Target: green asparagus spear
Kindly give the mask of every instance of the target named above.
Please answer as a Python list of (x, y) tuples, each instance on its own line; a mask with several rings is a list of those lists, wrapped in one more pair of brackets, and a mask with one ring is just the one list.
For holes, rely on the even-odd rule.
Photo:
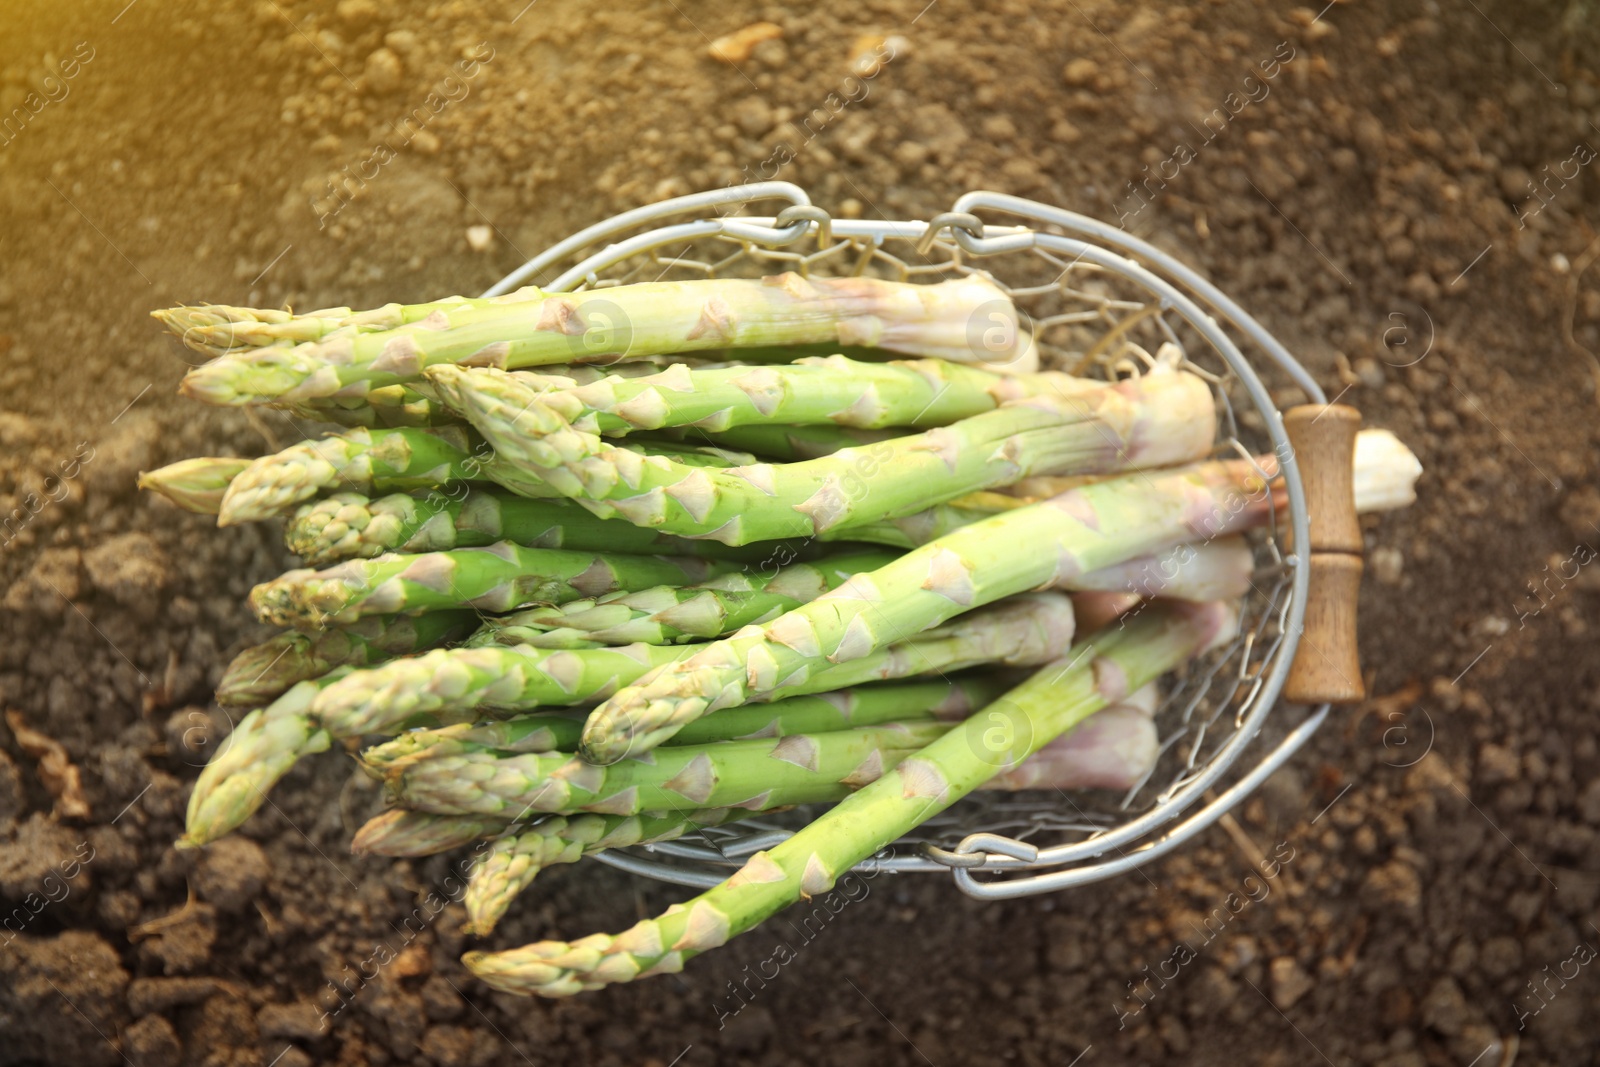
[(444, 426), (430, 429), (357, 429), (316, 440), (303, 442), (255, 461), (232, 481), (223, 500), (219, 516), (219, 526), (271, 517), (330, 488), (360, 491), (429, 488), (453, 482), (484, 479), (482, 465), (491, 451), (469, 428)]
[(186, 396), (215, 404), (234, 405), (300, 401), (337, 395), (355, 395), (413, 380), (428, 366), (451, 362), (508, 369), (664, 353), (799, 343), (867, 344), (905, 354), (973, 361), (1010, 354), (975, 351), (970, 334), (975, 313), (1010, 302), (999, 289), (976, 275), (926, 286), (863, 278), (809, 279), (790, 273), (761, 281), (732, 279), (647, 283), (548, 296), (528, 289), (498, 299), (433, 310), (425, 319), (373, 332), (335, 330), (321, 339), (228, 352), (190, 371), (181, 387)]
[(391, 808), (369, 820), (359, 829), (352, 841), (351, 851), (358, 855), (369, 854), (396, 857), (421, 857), (451, 850), (506, 831), (512, 824), (502, 818), (487, 816), (438, 815), (399, 808)]
[(188, 801), (185, 835), (177, 842), (180, 848), (200, 847), (236, 828), (266, 800), (266, 791), (303, 756), (327, 750), (332, 740), (308, 715), (314, 695), (349, 672), (350, 668), (337, 668), (322, 678), (297, 683), (267, 707), (253, 710), (238, 723), (201, 772)]
[(496, 839), (469, 875), (463, 901), (469, 918), (462, 932), (482, 937), (489, 934), (515, 898), (545, 867), (576, 862), (584, 856), (607, 849), (670, 841), (691, 833), (751, 816), (751, 810), (724, 807), (621, 815), (582, 814), (549, 816), (530, 826)]
[[(561, 495), (535, 476), (502, 473), (504, 465), (469, 427), (439, 426), (431, 428), (357, 429), (312, 441), (308, 440), (255, 461), (233, 479), (221, 503), (219, 526), (269, 518), (330, 488), (357, 491), (423, 489), (439, 490), (459, 482), (498, 481), (520, 496), (553, 497)], [(705, 446), (657, 445), (670, 461), (690, 468), (730, 466), (755, 460), (753, 456)], [(643, 459), (643, 445), (629, 445), (630, 452)]]
[(637, 589), (672, 583), (695, 583), (739, 566), (734, 562), (653, 556), (589, 553), (560, 549), (529, 548), (502, 542), (488, 547), (415, 554), (388, 554), (371, 559), (353, 560), (323, 570), (297, 569), (255, 587), (250, 594), (251, 607), (262, 622), (300, 629), (318, 629), (331, 625), (346, 625), (369, 615), (409, 614), (464, 608), (500, 613), (531, 604), (555, 604), (623, 589)]
[(593, 702), (683, 654), (680, 647), (637, 645), (560, 650), (536, 650), (524, 646), (439, 649), (420, 656), (398, 659), (348, 676), (316, 700), (311, 713), (337, 737), (392, 732), (408, 722), (462, 722), (490, 714), (503, 714), (543, 707), (574, 706)]
[(276, 405), (301, 418), (334, 423), (348, 427), (389, 428), (438, 426), (463, 423), (460, 418), (433, 398), (411, 387), (396, 385), (376, 389), (362, 396), (324, 398), (292, 404)]
[(419, 616), (367, 616), (348, 627), (333, 629), (313, 635), (291, 632), (282, 633), (261, 644), (244, 649), (227, 666), (215, 693), (218, 704), (234, 707), (259, 707), (276, 698), (296, 683), (322, 676), (337, 666), (368, 667), (389, 659), (460, 640), (473, 632), (480, 624), (480, 617), (472, 611), (442, 611)]
[(734, 427), (722, 432), (702, 434), (698, 429), (686, 433), (690, 440), (699, 435), (715, 444), (752, 453), (767, 461), (789, 462), (809, 460), (831, 455), (845, 448), (858, 448), (904, 436), (905, 430), (900, 428), (870, 429), (836, 426), (792, 426), (771, 423)]
[[(462, 419), (431, 396), (424, 383), (414, 382), (407, 385), (394, 385), (376, 388), (361, 396), (334, 396), (294, 403), (273, 404), (301, 418), (334, 423), (349, 427), (370, 427), (383, 428), (436, 426), (463, 423)], [(631, 378), (660, 373), (662, 364), (639, 361), (600, 366), (570, 366), (547, 368), (551, 372), (558, 372), (565, 387), (576, 387), (611, 377)], [(544, 379), (529, 379), (539, 385)]]
[(693, 370), (681, 363), (653, 376), (629, 379), (611, 378), (583, 386), (558, 376), (521, 375), (521, 381), (542, 392), (545, 404), (575, 429), (614, 436), (667, 427), (693, 426), (713, 433), (750, 425), (837, 426), (866, 428), (942, 426), (992, 410), (1008, 400), (1037, 396), (1064, 398), (1098, 392), (1105, 386), (1057, 372), (1007, 376), (939, 359), (866, 364), (837, 355), (784, 365)]
[(357, 493), (340, 493), (301, 505), (284, 529), (287, 547), (312, 565), (321, 566), (352, 558), (370, 558), (389, 552), (413, 553), (486, 546), (503, 539), (527, 547), (635, 554), (663, 554), (761, 562), (783, 552), (799, 555), (801, 542), (776, 542), (742, 548), (662, 534), (619, 520), (600, 519), (576, 503), (563, 499), (532, 500), (500, 489), (461, 485), (453, 490), (388, 495), (374, 500)]
[[(666, 743), (674, 745), (816, 733), (934, 716), (941, 719), (961, 718), (1004, 692), (1004, 685), (989, 674), (947, 680), (871, 685), (728, 709), (695, 721)], [(496, 721), (479, 721), (408, 731), (391, 740), (366, 749), (361, 756), (363, 764), (383, 774), (413, 759), (475, 751), (509, 753), (571, 751), (579, 740), (583, 719), (570, 714), (545, 712)]]
[(1204, 649), (1228, 631), (1232, 615), (1218, 604), (1155, 606), (1124, 629), (1107, 630), (1073, 649), (1071, 657), (1044, 669), (963, 726), (951, 730), (774, 848), (754, 855), (738, 872), (715, 888), (619, 935), (597, 934), (575, 942), (541, 942), (501, 953), (470, 952), (463, 959), (473, 973), (500, 991), (558, 997), (644, 977), (680, 971), (688, 958), (719, 946), (795, 902), (828, 893), (843, 876), (904, 834), (1098, 710)]
[(388, 304), (358, 313), (347, 307), (325, 308), (297, 314), (287, 310), (246, 308), (226, 305), (188, 305), (150, 313), (188, 346), (200, 353), (215, 356), (237, 350), (322, 340), (335, 333), (364, 333), (381, 332), (428, 320), (433, 313), (517, 303), (543, 295), (537, 290), (522, 289), (502, 297), (474, 299), (458, 296), (416, 305)]
[(734, 706), (773, 691), (778, 679), (852, 660), (975, 607), (1022, 590), (1064, 584), (1081, 574), (1143, 556), (1183, 541), (1208, 539), (1258, 523), (1273, 507), (1271, 488), (1254, 472), (1271, 457), (1253, 461), (1210, 462), (1174, 471), (1141, 473), (1094, 484), (966, 526), (910, 552), (877, 571), (857, 574), (838, 588), (762, 626), (750, 626), (665, 669), (645, 683), (627, 687), (598, 707), (587, 723), (581, 752), (598, 763), (646, 751), (687, 722), (720, 708)]
[(917, 435), (801, 463), (692, 470), (664, 459), (644, 459), (570, 426), (530, 387), (491, 370), (441, 366), (428, 372), (444, 401), (464, 413), (507, 463), (521, 467), (605, 518), (617, 514), (639, 525), (736, 544), (782, 537), (811, 536), (907, 515), (973, 491), (1004, 484), (1031, 473), (1109, 471), (1187, 461), (1204, 455), (1211, 449), (1214, 421), (1212, 391), (1199, 377), (1162, 366), (1144, 377), (1097, 388), (1068, 399), (1035, 397)]
[(586, 647), (595, 643), (617, 645), (639, 642), (658, 645), (683, 643), (717, 637), (751, 623), (763, 621), (817, 597), (859, 571), (876, 569), (896, 556), (887, 550), (867, 550), (828, 557), (819, 561), (722, 575), (695, 586), (666, 586), (527, 610), (485, 622), (483, 629), (469, 644), (527, 645), (540, 648)]
[(450, 814), (526, 815), (536, 812), (569, 813), (585, 811), (626, 815), (644, 811), (728, 806), (762, 810), (773, 806), (832, 801), (876, 778), (883, 770), (951, 729), (946, 723), (924, 722), (868, 727), (783, 738), (716, 742), (709, 745), (662, 747), (648, 760), (622, 760), (604, 768), (561, 753), (507, 755), (475, 752), (405, 763), (385, 782), (395, 798), (413, 810)]
[[(424, 716), (439, 722), (467, 721), (485, 710), (512, 712), (593, 702), (704, 646), (636, 645), (575, 650), (536, 650), (524, 646), (445, 649), (352, 673), (317, 696), (311, 712), (336, 737), (387, 732)], [(1072, 637), (1071, 601), (1057, 593), (1018, 597), (920, 635), (902, 645), (888, 647), (827, 669), (795, 674), (783, 679), (784, 697), (823, 692), (869, 682), (997, 662), (1024, 666), (1049, 661)], [(764, 679), (769, 666), (758, 657), (748, 665), (754, 677)]]
[(138, 487), (156, 492), (181, 508), (199, 514), (217, 515), (228, 487), (235, 477), (251, 465), (251, 460), (232, 457), (201, 457), (181, 461), (138, 475)]

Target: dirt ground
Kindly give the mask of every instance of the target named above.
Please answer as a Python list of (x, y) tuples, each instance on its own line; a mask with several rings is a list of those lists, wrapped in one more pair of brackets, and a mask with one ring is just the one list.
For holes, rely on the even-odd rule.
[[(22, 1), (8, 6), (0, 53), (0, 125), (0, 516), (1, 627), (0, 836), (0, 1064), (543, 1064), (1190, 1063), (1573, 1064), (1594, 1062), (1600, 867), (1600, 754), (1589, 716), (1600, 709), (1597, 446), (1600, 319), (1592, 145), (1600, 145), (1600, 16), (1591, 5), (1462, 0), (1328, 5), (920, 0), (754, 4), (278, 0), (225, 5)], [(757, 932), (669, 977), (557, 1003), (493, 995), (464, 974), (457, 907), (405, 944), (398, 921), (447, 876), (446, 861), (354, 860), (347, 839), (372, 793), (337, 755), (306, 762), (243, 831), (198, 857), (173, 851), (190, 782), (229, 723), (207, 700), (228, 654), (263, 635), (241, 603), (249, 587), (292, 564), (268, 527), (221, 530), (134, 492), (135, 473), (191, 454), (256, 453), (294, 439), (290, 425), (201, 410), (174, 395), (185, 360), (146, 315), (175, 301), (360, 306), (479, 291), (537, 249), (613, 212), (679, 193), (775, 174), (839, 213), (925, 219), (970, 187), (1005, 190), (1115, 220), (1198, 266), (1282, 337), (1325, 384), (1410, 443), (1428, 467), (1416, 508), (1369, 521), (1362, 649), (1378, 701), (1340, 715), (1224, 827), (1135, 875), (1058, 896), (982, 905), (930, 875), (880, 881), (722, 1028), (729, 983), (772, 951)], [(618, 929), (686, 894), (591, 863), (544, 873), (496, 935), (497, 944)], [(1273, 894), (1245, 906), (1167, 982), (1145, 983), (1253, 871), (1245, 842), (1293, 853)], [(843, 85), (858, 36), (905, 38), (862, 98), (795, 129)], [(783, 30), (734, 67), (707, 58), (707, 40), (762, 19)], [(88, 814), (53, 801), (63, 757), (79, 771)], [(372, 983), (351, 977), (382, 941), (400, 956)], [(425, 125), (401, 147), (392, 124), (421, 106)], [(343, 173), (363, 175), (350, 204), (329, 196)], [(1236, 113), (1219, 134), (1201, 123), (1221, 105)]]

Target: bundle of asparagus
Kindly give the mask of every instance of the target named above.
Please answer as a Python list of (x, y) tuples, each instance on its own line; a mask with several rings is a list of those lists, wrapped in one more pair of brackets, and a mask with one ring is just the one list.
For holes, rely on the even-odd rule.
[[(782, 845), (752, 857), (723, 885), (625, 933), (467, 956), (468, 967), (499, 989), (555, 996), (673, 970), (797, 899), (826, 891), (840, 875), (974, 789), (1126, 789), (1150, 772), (1158, 753), (1152, 683), (1229, 638), (1255, 562), (1246, 536), (1285, 506), (1274, 458), (1213, 460), (1214, 390), (1167, 346), (1144, 374), (1107, 382), (1039, 370), (1025, 341), (993, 351), (974, 344), (1006, 296), (981, 274), (935, 285), (798, 278), (651, 284), (298, 313), (205, 305), (156, 313), (189, 346), (211, 358), (184, 379), (184, 394), (217, 405), (270, 405), (347, 429), (256, 460), (197, 457), (142, 476), (140, 484), (223, 525), (283, 516), (288, 547), (308, 564), (252, 591), (252, 610), (287, 631), (239, 653), (221, 677), (218, 702), (250, 709), (195, 783), (182, 845), (199, 847), (240, 825), (296, 761), (341, 739), (386, 738), (361, 755), (394, 804), (355, 835), (357, 852), (410, 857), (480, 843), (465, 902), (473, 930), (486, 934), (541, 869), (610, 848), (659, 842), (802, 805), (837, 804)], [(1365, 436), (1356, 452), (1358, 509), (1407, 504), (1416, 461), (1391, 437)], [(1093, 596), (1104, 619), (1149, 602), (1120, 626), (1089, 630), (1071, 598)]]

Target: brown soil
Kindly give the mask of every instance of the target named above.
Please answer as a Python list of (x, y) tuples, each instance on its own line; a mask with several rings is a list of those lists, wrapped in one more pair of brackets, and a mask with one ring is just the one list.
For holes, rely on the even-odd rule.
[[(1596, 462), (1600, 272), (1580, 276), (1593, 241), (1597, 26), (1589, 4), (1412, 2), (1287, 9), (1226, 0), (1204, 4), (892, 2), (762, 5), (439, 3), (402, 12), (368, 0), (172, 6), (13, 4), (0, 39), (0, 116), (27, 115), (0, 151), (0, 351), (5, 353), (0, 514), (27, 515), (4, 533), (0, 697), (79, 767), (92, 818), (55, 811), (44, 761), (0, 731), (1, 1064), (620, 1063), (1234, 1063), (1534, 1064), (1591, 1062), (1600, 980), (1581, 960), (1599, 943), (1600, 831), (1595, 570), (1574, 567), (1600, 538)], [(1205, 270), (1295, 349), (1326, 385), (1412, 444), (1429, 469), (1418, 507), (1370, 522), (1363, 647), (1374, 693), (1401, 695), (1340, 716), (1240, 811), (1238, 828), (1264, 851), (1294, 850), (1281, 883), (1207, 942), (1194, 933), (1252, 870), (1243, 847), (1220, 827), (1143, 873), (1059, 896), (988, 906), (929, 876), (878, 882), (722, 1029), (729, 984), (773, 949), (759, 931), (667, 978), (560, 1003), (491, 995), (461, 971), (457, 908), (407, 943), (398, 922), (447, 875), (446, 863), (350, 859), (351, 817), (373, 799), (338, 757), (307, 761), (241, 834), (197, 858), (172, 851), (190, 781), (228, 724), (206, 701), (227, 654), (259, 636), (240, 598), (290, 561), (266, 527), (221, 530), (134, 493), (134, 473), (190, 454), (258, 451), (294, 437), (292, 425), (200, 410), (173, 395), (185, 362), (145, 314), (177, 301), (356, 306), (480, 290), (533, 251), (618, 209), (759, 174), (781, 143), (794, 155), (780, 173), (838, 212), (927, 218), (967, 188), (996, 188), (1115, 219)], [(587, 863), (542, 875), (495, 943), (618, 928), (684, 894)], [(811, 139), (789, 127), (840, 89), (857, 36), (896, 33), (910, 44)], [(447, 102), (325, 227), (330, 178), (362, 166), (430, 92)], [(706, 58), (706, 39), (765, 18), (785, 31), (734, 69)], [(1196, 155), (1139, 211), (1125, 184), (1157, 171), (1183, 141)], [(1201, 116), (1265, 85), (1223, 133), (1203, 144)], [(399, 956), (371, 983), (354, 976), (381, 942)], [(493, 53), (465, 83), (445, 78), (483, 42)], [(1253, 65), (1292, 54), (1271, 82), (1247, 82)], [(472, 250), (468, 227), (494, 227), (487, 251)]]

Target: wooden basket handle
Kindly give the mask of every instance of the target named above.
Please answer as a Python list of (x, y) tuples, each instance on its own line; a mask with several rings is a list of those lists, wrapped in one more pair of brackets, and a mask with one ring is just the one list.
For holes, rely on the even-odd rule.
[(1293, 448), (1305, 490), (1310, 531), (1310, 584), (1301, 636), (1283, 692), (1287, 700), (1308, 704), (1361, 702), (1365, 695), (1357, 642), (1357, 601), (1363, 565), (1363, 542), (1355, 508), (1353, 488), (1354, 447), (1361, 420), (1360, 412), (1350, 406), (1310, 404), (1293, 407), (1282, 416), (1286, 433)]

